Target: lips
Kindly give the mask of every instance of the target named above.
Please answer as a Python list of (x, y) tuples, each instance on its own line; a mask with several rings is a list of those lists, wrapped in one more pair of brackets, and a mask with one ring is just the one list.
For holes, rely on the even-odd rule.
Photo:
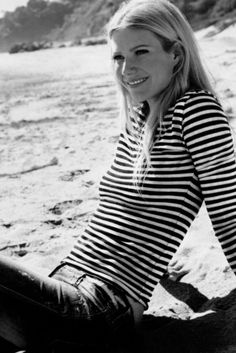
[(144, 82), (149, 78), (147, 77), (143, 77), (145, 78), (141, 78), (133, 80), (126, 80), (126, 84), (127, 84), (132, 87), (133, 86), (139, 85), (140, 84)]

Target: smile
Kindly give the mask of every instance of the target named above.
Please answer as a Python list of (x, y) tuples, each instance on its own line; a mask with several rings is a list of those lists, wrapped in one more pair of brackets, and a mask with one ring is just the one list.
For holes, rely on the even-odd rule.
[(127, 84), (131, 86), (134, 86), (144, 82), (149, 78), (147, 76), (146, 78), (142, 78), (137, 80), (131, 81), (127, 81)]

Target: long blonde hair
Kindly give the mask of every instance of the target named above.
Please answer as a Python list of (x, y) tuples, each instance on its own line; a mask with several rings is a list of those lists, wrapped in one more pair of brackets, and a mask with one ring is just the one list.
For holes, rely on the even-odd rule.
[[(139, 138), (140, 151), (137, 158), (135, 172), (135, 180), (141, 182), (148, 169), (151, 164), (150, 159), (150, 153), (152, 148), (154, 136), (158, 127), (161, 127), (163, 118), (169, 107), (175, 103), (189, 88), (200, 89), (205, 89), (213, 93), (214, 92), (208, 77), (203, 67), (200, 57), (199, 52), (193, 32), (189, 24), (177, 7), (167, 0), (132, 0), (124, 2), (111, 19), (107, 26), (108, 38), (111, 39), (114, 32), (122, 28), (144, 29), (150, 31), (155, 34), (160, 41), (164, 50), (168, 52), (174, 45), (178, 46), (181, 55), (181, 59), (175, 68), (172, 78), (169, 84), (159, 97), (159, 103), (156, 109), (149, 112), (143, 132)], [(120, 112), (123, 122), (124, 132), (126, 128), (132, 133), (132, 129), (131, 116), (135, 115), (132, 105), (130, 96), (123, 86), (118, 83), (118, 87), (121, 95), (121, 103)]]

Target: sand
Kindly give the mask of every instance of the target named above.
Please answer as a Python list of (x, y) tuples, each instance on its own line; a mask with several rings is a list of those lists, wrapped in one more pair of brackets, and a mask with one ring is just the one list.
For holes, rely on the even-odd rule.
[[(32, 53), (21, 53), (13, 56), (6, 53), (0, 55), (0, 127), (0, 154), (1, 158), (0, 181), (0, 252), (44, 273), (48, 273), (68, 252), (86, 225), (97, 205), (99, 179), (112, 159), (119, 133), (118, 106), (115, 86), (111, 71), (109, 49), (103, 45), (93, 47), (78, 47), (51, 49)], [(143, 351), (174, 352), (232, 352), (236, 352), (236, 295), (234, 291), (236, 287), (236, 278), (230, 269), (212, 229), (211, 223), (203, 206), (171, 264), (170, 271), (174, 280), (179, 270), (186, 273), (180, 281), (163, 280), (154, 292), (143, 326), (144, 342), (149, 342)], [(236, 48), (235, 24), (220, 33), (214, 26), (196, 33), (204, 62), (210, 73), (217, 92), (228, 115), (233, 130), (236, 126)]]

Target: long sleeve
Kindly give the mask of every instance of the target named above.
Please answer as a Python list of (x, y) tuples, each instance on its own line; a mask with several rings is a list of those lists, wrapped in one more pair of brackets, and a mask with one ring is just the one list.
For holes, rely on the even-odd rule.
[(183, 138), (192, 159), (199, 180), (202, 193), (215, 233), (219, 240), (228, 262), (236, 275), (236, 167), (233, 140), (231, 130), (226, 117), (219, 103), (211, 94), (204, 92), (198, 92), (187, 99), (185, 103), (182, 130)]

